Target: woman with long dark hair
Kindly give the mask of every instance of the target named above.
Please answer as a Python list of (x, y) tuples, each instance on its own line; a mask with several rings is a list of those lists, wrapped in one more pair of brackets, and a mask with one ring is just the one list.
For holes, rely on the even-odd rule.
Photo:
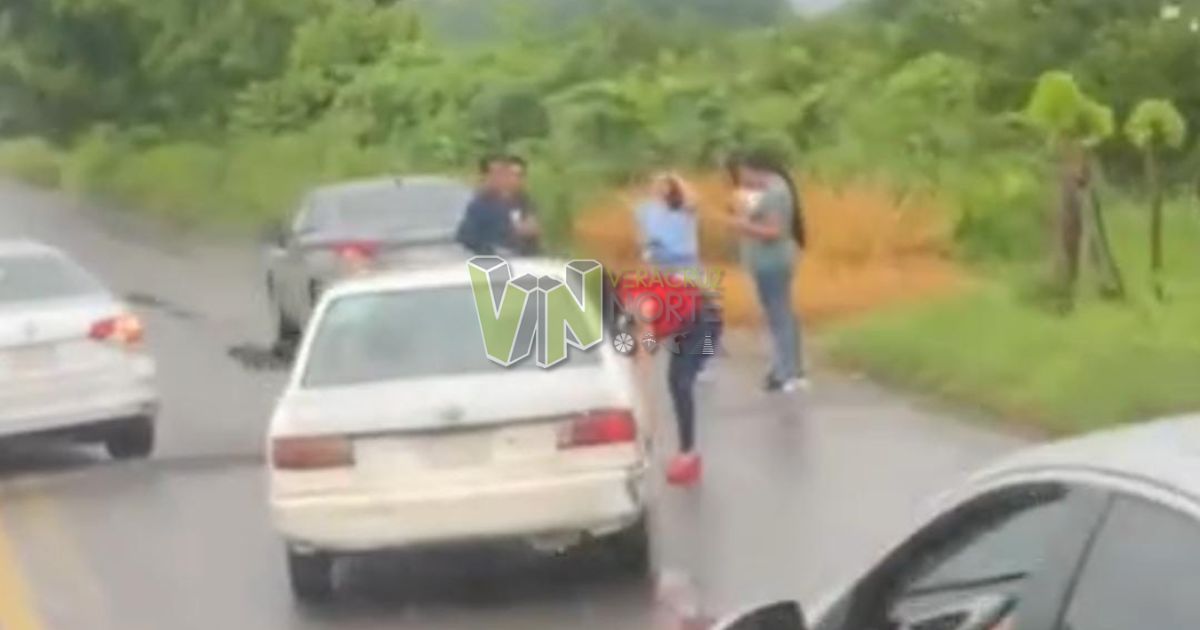
[(727, 220), (728, 225), (741, 236), (742, 260), (754, 280), (773, 341), (773, 362), (765, 384), (767, 391), (794, 391), (808, 388), (801, 351), (801, 338), (792, 298), (792, 290), (795, 262), (806, 242), (806, 236), (798, 188), (785, 165), (767, 152), (756, 151), (737, 156), (730, 162), (730, 172), (737, 190)]

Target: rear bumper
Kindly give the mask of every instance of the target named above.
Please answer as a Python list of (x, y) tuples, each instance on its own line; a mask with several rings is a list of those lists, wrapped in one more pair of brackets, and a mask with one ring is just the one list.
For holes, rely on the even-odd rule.
[(5, 404), (0, 404), (0, 438), (29, 434), (68, 432), (73, 429), (100, 428), (112, 421), (137, 417), (154, 417), (159, 409), (159, 398), (153, 383), (154, 364), (147, 362), (138, 366), (138, 372), (128, 376), (104, 381), (86, 389), (72, 390), (68, 387), (41, 390), (27, 389), (12, 385), (0, 399)]
[(357, 552), (463, 542), (579, 535), (601, 536), (613, 533), (639, 521), (645, 510), (644, 470), (638, 469), (579, 474), (564, 478), (498, 484), (417, 494), (342, 494), (326, 496), (273, 497), (272, 510), (275, 527), (290, 544), (307, 549), (342, 552)]

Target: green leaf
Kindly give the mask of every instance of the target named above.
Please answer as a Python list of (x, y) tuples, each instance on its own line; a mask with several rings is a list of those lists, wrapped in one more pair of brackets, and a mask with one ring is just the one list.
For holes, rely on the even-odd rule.
[(1161, 147), (1176, 149), (1181, 148), (1187, 137), (1187, 122), (1171, 101), (1164, 99), (1148, 99), (1139, 103), (1126, 123), (1125, 134), (1134, 145), (1140, 149), (1145, 150)]

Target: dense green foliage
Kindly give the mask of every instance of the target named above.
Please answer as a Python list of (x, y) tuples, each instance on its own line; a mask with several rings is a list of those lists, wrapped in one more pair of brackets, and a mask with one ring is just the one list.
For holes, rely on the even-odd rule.
[[(0, 8), (0, 126), (8, 136), (37, 135), (65, 147), (63, 185), (171, 212), (257, 220), (285, 209), (300, 188), (315, 181), (383, 170), (463, 170), (484, 150), (504, 146), (528, 153), (553, 226), (561, 235), (571, 211), (590, 191), (661, 165), (711, 167), (731, 146), (768, 139), (801, 157), (803, 168), (827, 179), (887, 178), (903, 193), (916, 187), (942, 190), (956, 203), (960, 241), (967, 253), (1012, 258), (1037, 251), (1047, 201), (1044, 143), (1017, 120), (1038, 76), (1051, 69), (1069, 71), (1081, 88), (1125, 118), (1134, 103), (1147, 96), (1171, 98), (1186, 119), (1200, 118), (1200, 86), (1189, 76), (1200, 45), (1186, 9), (1178, 19), (1164, 20), (1155, 5), (1113, 0), (872, 0), (818, 18), (792, 15), (779, 0), (446, 0), (160, 0), (156, 2), (12, 0)], [(1101, 149), (1118, 181), (1137, 171), (1134, 149), (1111, 140)], [(1172, 182), (1187, 171), (1167, 169)]]

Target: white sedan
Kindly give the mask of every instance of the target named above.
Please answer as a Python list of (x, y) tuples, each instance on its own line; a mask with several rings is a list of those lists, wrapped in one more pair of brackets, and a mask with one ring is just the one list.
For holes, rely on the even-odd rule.
[(42, 244), (25, 241), (0, 241), (0, 438), (38, 433), (104, 443), (113, 458), (146, 457), (153, 448), (158, 400), (154, 385), (155, 363), (142, 349), (142, 324), (129, 308), (105, 289), (103, 285), (61, 251)]
[(1099, 433), (1022, 452), (974, 476), (966, 485), (938, 499), (927, 518), (869, 569), (811, 609), (808, 625), (795, 603), (778, 603), (716, 627), (725, 630), (1126, 630), (1200, 628), (1200, 602), (1194, 588), (1200, 576), (1200, 416), (1164, 420), (1132, 428)]
[[(645, 489), (649, 432), (636, 409), (631, 366), (606, 344), (587, 352), (574, 351), (565, 364), (545, 370), (531, 362), (504, 369), (486, 358), (466, 263), (432, 269), (396, 272), (341, 282), (323, 295), (302, 342), (292, 374), (269, 425), (269, 500), (275, 526), (285, 541), (292, 591), (302, 600), (323, 599), (333, 592), (332, 565), (337, 556), (381, 550), (488, 540), (524, 540), (541, 550), (561, 550), (586, 541), (603, 546), (629, 570), (645, 571), (648, 556)], [(518, 272), (534, 271), (541, 276), (550, 268), (528, 261)]]

